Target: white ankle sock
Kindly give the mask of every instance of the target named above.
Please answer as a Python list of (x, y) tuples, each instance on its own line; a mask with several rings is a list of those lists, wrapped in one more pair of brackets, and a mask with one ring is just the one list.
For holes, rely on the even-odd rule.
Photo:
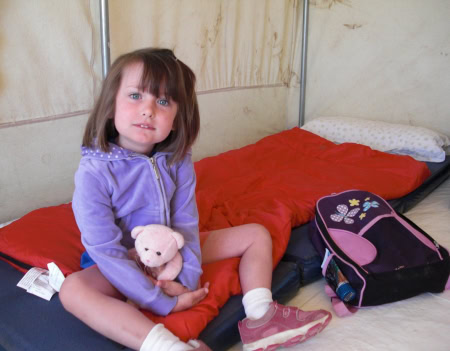
[(260, 318), (269, 310), (270, 304), (273, 300), (271, 291), (266, 288), (257, 288), (249, 291), (245, 294), (242, 301), (245, 311), (247, 318), (255, 320)]
[(153, 327), (149, 333), (141, 346), (140, 351), (158, 351), (162, 350), (173, 351), (182, 351), (193, 350), (194, 348), (187, 344), (183, 342), (169, 331), (165, 328), (163, 324), (158, 324)]

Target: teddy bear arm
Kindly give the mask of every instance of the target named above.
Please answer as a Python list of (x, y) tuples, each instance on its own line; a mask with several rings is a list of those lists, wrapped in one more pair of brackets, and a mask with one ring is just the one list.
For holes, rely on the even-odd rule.
[(182, 258), (181, 253), (177, 252), (173, 259), (166, 263), (164, 268), (160, 274), (159, 274), (157, 279), (160, 280), (173, 280), (177, 277), (180, 272), (182, 268)]

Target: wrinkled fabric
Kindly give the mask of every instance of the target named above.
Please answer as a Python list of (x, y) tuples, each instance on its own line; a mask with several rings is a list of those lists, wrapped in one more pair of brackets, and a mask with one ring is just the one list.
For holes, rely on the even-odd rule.
[[(275, 266), (283, 255), (290, 236), (291, 227), (303, 224), (313, 218), (315, 202), (322, 196), (335, 192), (356, 188), (373, 192), (387, 199), (399, 198), (414, 190), (427, 178), (430, 173), (425, 163), (416, 161), (410, 157), (386, 154), (358, 144), (345, 144), (337, 145), (309, 132), (295, 128), (265, 138), (254, 144), (195, 162), (195, 169), (197, 176), (196, 195), (199, 213), (201, 231), (224, 228), (246, 223), (261, 223), (269, 229), (273, 242), (273, 261)], [(47, 263), (53, 261), (67, 274), (79, 269), (79, 260), (83, 249), (80, 243), (79, 234), (69, 204), (37, 210), (0, 230), (0, 251), (30, 265), (45, 268)], [(170, 314), (165, 317), (158, 316), (147, 310), (141, 311), (156, 323), (162, 323), (182, 340), (196, 339), (209, 322), (218, 315), (220, 309), (230, 297), (241, 292), (238, 273), (239, 259), (234, 258), (201, 266), (204, 272), (201, 277), (201, 283), (211, 282), (208, 296), (190, 310)]]
[(265, 138), (254, 144), (213, 157), (206, 158), (195, 163), (197, 178), (197, 200), (200, 216), (200, 231), (206, 231), (249, 223), (260, 223), (270, 231), (273, 241), (273, 257), (275, 266), (284, 253), (289, 240), (291, 228), (308, 222), (313, 218), (315, 203), (320, 197), (336, 192), (353, 189), (365, 190), (376, 194), (388, 200), (401, 197), (417, 188), (431, 174), (425, 163), (419, 162), (408, 156), (393, 155), (373, 150), (363, 145), (348, 143), (337, 145), (317, 135), (298, 128), (294, 128)]

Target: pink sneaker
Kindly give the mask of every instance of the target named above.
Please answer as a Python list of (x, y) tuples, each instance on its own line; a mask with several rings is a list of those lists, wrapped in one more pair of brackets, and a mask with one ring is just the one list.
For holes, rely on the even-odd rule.
[(212, 351), (206, 344), (199, 340), (190, 340), (187, 344), (193, 347), (194, 347), (193, 351)]
[(256, 350), (259, 351), (271, 351), (283, 346), (291, 346), (300, 343), (317, 334), (324, 329), (331, 319), (331, 314), (327, 311), (321, 310), (306, 312), (292, 306), (288, 307), (272, 302), (270, 307), (264, 316), (257, 320), (244, 319), (238, 324), (244, 351)]

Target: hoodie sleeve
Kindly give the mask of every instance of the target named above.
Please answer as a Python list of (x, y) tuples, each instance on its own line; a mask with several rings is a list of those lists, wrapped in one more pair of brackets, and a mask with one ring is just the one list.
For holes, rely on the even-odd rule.
[(102, 176), (96, 173), (89, 160), (82, 160), (80, 166), (75, 175), (75, 188), (72, 205), (77, 223), (81, 233), (82, 242), (91, 258), (95, 261), (99, 269), (112, 285), (118, 289), (122, 294), (142, 307), (160, 315), (166, 315), (174, 308), (178, 298), (165, 295), (160, 288), (153, 285), (152, 283), (138, 267), (136, 263), (128, 258), (127, 250), (121, 243), (122, 231), (115, 223), (115, 218), (111, 203), (108, 186), (102, 180)]
[(198, 214), (195, 193), (196, 180), (194, 167), (189, 153), (177, 166), (176, 183), (176, 190), (171, 200), (170, 206), (171, 212), (171, 227), (182, 234), (185, 240), (185, 244), (181, 251), (183, 258), (183, 268), (178, 277), (180, 282), (191, 290), (197, 289), (199, 280), (202, 273), (201, 264), (201, 255), (198, 222)]

